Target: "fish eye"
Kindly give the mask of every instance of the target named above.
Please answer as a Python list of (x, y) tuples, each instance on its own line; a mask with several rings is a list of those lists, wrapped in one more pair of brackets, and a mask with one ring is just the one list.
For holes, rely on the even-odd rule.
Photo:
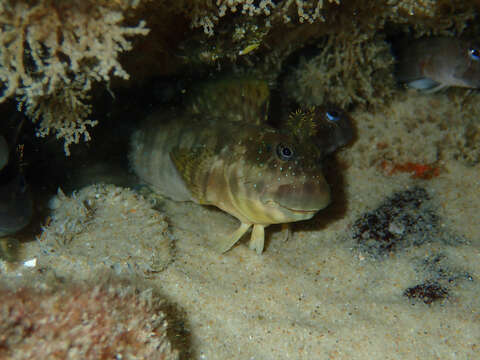
[(476, 48), (472, 47), (468, 49), (468, 53), (471, 59), (475, 61), (479, 61), (480, 59), (480, 50)]
[(339, 111), (335, 110), (327, 110), (325, 114), (328, 120), (332, 122), (336, 122), (340, 119), (341, 115)]
[(294, 156), (294, 152), (292, 148), (292, 147), (283, 144), (279, 144), (277, 147), (277, 154), (279, 158), (286, 161), (291, 160)]

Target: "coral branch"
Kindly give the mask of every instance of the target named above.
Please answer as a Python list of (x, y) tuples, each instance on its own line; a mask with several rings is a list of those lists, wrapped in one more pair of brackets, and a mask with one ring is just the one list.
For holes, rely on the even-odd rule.
[(63, 138), (65, 142), (65, 152), (69, 155), (69, 145), (78, 142), (82, 134), (87, 141), (89, 137), (87, 126), (94, 126), (96, 122), (88, 119), (91, 113), (91, 108), (86, 102), (93, 81), (109, 82), (111, 75), (126, 79), (130, 77), (118, 61), (119, 53), (132, 49), (132, 43), (126, 38), (137, 35), (146, 35), (149, 31), (141, 21), (136, 27), (125, 27), (121, 25), (124, 19), (122, 9), (135, 6), (124, 1), (112, 7), (101, 1), (98, 6), (95, 1), (72, 1), (39, 0), (35, 1), (5, 1), (0, 4), (0, 82), (1, 86), (0, 101), (16, 95), (20, 106), (33, 121), (38, 122), (40, 127), (38, 133), (41, 137), (54, 130), (58, 138)]

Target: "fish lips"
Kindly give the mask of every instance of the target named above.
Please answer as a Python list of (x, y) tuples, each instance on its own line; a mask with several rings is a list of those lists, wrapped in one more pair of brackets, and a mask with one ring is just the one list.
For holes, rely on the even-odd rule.
[(325, 179), (323, 177), (317, 181), (311, 181), (301, 184), (285, 184), (279, 185), (275, 192), (273, 198), (269, 200), (275, 202), (275, 204), (288, 211), (300, 215), (304, 215), (304, 218), (310, 218), (318, 211), (324, 208), (329, 204), (331, 199), (330, 192), (330, 188)]

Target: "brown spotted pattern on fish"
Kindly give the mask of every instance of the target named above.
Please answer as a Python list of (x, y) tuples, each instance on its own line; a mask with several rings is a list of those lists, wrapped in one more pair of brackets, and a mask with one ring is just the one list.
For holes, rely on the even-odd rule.
[(251, 122), (257, 124), (264, 123), (266, 119), (268, 111), (270, 91), (266, 82), (258, 79), (248, 78), (224, 77), (218, 80), (211, 80), (196, 86), (188, 90), (185, 113), (220, 119), (223, 121), (232, 121)]
[(410, 87), (431, 92), (437, 91), (450, 86), (458, 87), (475, 88), (480, 87), (480, 47), (474, 42), (468, 40), (448, 37), (433, 37), (409, 41), (403, 40), (394, 45), (394, 51), (397, 55), (397, 66), (396, 75), (399, 81), (406, 84)]

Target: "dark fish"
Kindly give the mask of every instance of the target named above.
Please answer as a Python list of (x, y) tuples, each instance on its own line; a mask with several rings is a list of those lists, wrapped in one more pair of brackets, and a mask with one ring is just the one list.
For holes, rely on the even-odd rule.
[(345, 112), (338, 108), (333, 106), (327, 106), (319, 107), (313, 106), (305, 109), (300, 108), (290, 115), (284, 126), (284, 130), (293, 134), (301, 141), (313, 142), (317, 146), (320, 158), (321, 159), (325, 156), (350, 143), (354, 136), (354, 130), (351, 117)]
[(480, 87), (480, 47), (472, 41), (462, 39), (445, 37), (433, 37), (431, 38), (425, 38), (412, 41), (402, 41), (394, 45), (394, 51), (397, 55), (397, 66), (396, 75), (399, 81), (406, 84), (410, 87), (422, 90), (427, 90), (433, 92), (452, 86), (458, 87), (475, 88)]

